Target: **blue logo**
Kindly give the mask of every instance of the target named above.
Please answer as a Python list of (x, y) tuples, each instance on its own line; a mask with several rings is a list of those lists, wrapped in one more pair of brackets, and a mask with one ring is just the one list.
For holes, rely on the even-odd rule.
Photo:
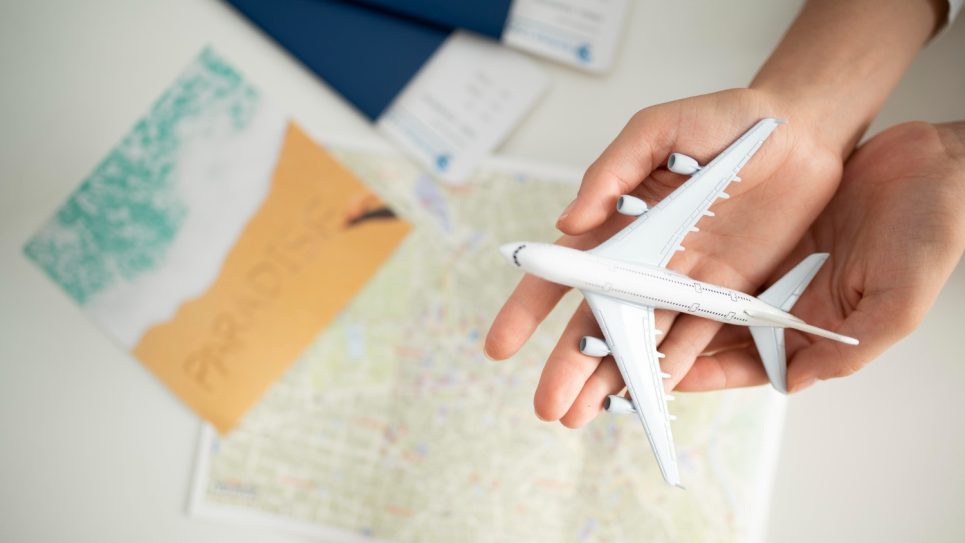
[(444, 171), (448, 168), (450, 160), (450, 155), (442, 154), (437, 156), (436, 161), (437, 170)]
[(587, 43), (583, 43), (577, 47), (575, 51), (577, 56), (580, 61), (584, 62), (588, 62), (591, 60), (591, 56), (590, 45)]

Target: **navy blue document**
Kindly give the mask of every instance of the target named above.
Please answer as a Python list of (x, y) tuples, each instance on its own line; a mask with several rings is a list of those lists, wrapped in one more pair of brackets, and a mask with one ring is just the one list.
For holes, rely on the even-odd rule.
[(384, 11), (341, 0), (226, 0), (287, 50), (314, 73), (323, 79), (371, 120), (375, 121), (449, 35), (449, 30), (410, 18), (394, 16)]
[(352, 1), (431, 23), (450, 29), (462, 28), (500, 40), (507, 21), (512, 0), (352, 0)]

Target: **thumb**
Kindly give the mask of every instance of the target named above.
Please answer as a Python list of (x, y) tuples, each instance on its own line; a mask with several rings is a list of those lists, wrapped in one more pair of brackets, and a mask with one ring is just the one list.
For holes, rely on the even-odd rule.
[(790, 392), (801, 390), (817, 381), (848, 376), (862, 368), (915, 328), (922, 318), (916, 312), (910, 309), (893, 292), (863, 297), (855, 309), (847, 317), (836, 332), (858, 338), (860, 345), (853, 346), (822, 338), (795, 353), (790, 360), (788, 368), (788, 388)]
[(563, 212), (557, 222), (557, 228), (568, 235), (580, 235), (602, 224), (614, 212), (616, 201), (620, 196), (631, 192), (645, 179), (668, 153), (671, 143), (670, 133), (672, 126), (662, 120), (665, 116), (652, 109), (646, 109), (635, 114), (616, 138), (587, 170), (583, 178), (577, 197)]

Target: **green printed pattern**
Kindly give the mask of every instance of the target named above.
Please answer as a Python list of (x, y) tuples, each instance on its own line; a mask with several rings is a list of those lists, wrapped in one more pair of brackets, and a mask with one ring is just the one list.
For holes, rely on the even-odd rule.
[(101, 163), (32, 239), (24, 246), (24, 252), (83, 306), (93, 295), (121, 281), (131, 281), (144, 272), (160, 266), (190, 208), (178, 193), (177, 160), (183, 146), (211, 131), (241, 131), (248, 125), (258, 104), (258, 93), (229, 65), (210, 49), (205, 49)]

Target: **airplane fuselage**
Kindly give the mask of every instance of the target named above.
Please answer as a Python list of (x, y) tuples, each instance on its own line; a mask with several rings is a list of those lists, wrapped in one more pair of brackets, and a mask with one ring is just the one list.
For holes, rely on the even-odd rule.
[(551, 244), (533, 243), (514, 244), (512, 254), (506, 254), (521, 269), (551, 282), (597, 293), (634, 304), (685, 313), (730, 324), (749, 326), (773, 326), (774, 322), (761, 320), (751, 315), (764, 315), (800, 322), (797, 318), (747, 294), (728, 288), (699, 281), (663, 268), (598, 256), (587, 252)]
[[(652, 309), (669, 310), (729, 324), (747, 326), (764, 370), (776, 390), (787, 393), (786, 328), (856, 346), (859, 340), (809, 324), (789, 313), (830, 256), (827, 252), (810, 254), (761, 293), (759, 297), (701, 281), (664, 269), (670, 255), (683, 248), (683, 241), (689, 232), (698, 232), (697, 223), (703, 216), (713, 216), (709, 209), (716, 200), (729, 197), (724, 191), (737, 177), (742, 168), (783, 121), (771, 118), (760, 120), (710, 162), (702, 166), (693, 158), (675, 153), (667, 159), (667, 169), (689, 178), (653, 207), (630, 193), (616, 199), (616, 212), (636, 218), (631, 223), (589, 252), (556, 245), (536, 243), (507, 243), (499, 250), (510, 263), (537, 277), (582, 291), (603, 336), (583, 335), (577, 349), (585, 356), (600, 359), (611, 355), (627, 388), (629, 398), (613, 391), (602, 406), (613, 413), (636, 413), (644, 429), (665, 481), (679, 487), (680, 479), (667, 407), (666, 380), (674, 378), (661, 364), (662, 359), (679, 353), (658, 351), (657, 322)], [(525, 291), (516, 301), (525, 301)]]

